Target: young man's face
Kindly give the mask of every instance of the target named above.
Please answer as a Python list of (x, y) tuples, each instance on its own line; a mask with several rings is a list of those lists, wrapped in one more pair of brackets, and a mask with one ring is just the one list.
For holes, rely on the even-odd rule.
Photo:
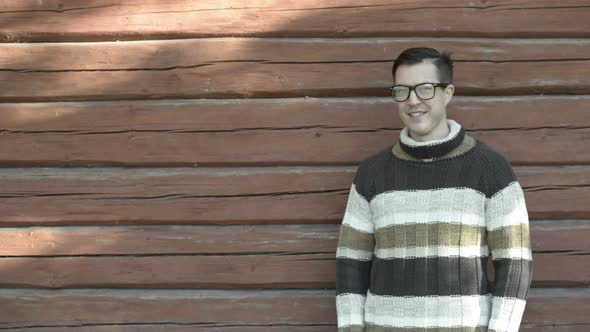
[[(454, 86), (450, 85), (446, 88), (440, 87), (435, 88), (435, 94), (434, 98), (427, 100), (422, 100), (416, 96), (415, 90), (411, 92), (409, 97), (406, 101), (398, 102), (398, 111), (401, 119), (408, 128), (410, 136), (417, 141), (426, 141), (443, 138), (448, 135), (448, 129), (446, 115), (446, 107), (452, 97), (454, 90)], [(397, 68), (394, 79), (396, 84), (413, 86), (422, 83), (448, 83), (439, 81), (437, 68), (431, 61), (424, 61), (414, 65), (402, 65)]]

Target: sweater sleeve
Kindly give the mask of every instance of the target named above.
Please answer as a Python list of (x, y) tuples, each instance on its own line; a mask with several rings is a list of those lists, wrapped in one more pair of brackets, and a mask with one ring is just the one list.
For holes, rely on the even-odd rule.
[(350, 189), (347, 204), (340, 231), (336, 257), (337, 271), (336, 286), (337, 290), (336, 303), (338, 326), (338, 332), (362, 332), (364, 328), (364, 306), (369, 285), (371, 264), (375, 242), (374, 237), (374, 228), (369, 200), (362, 194), (362, 186), (359, 182), (358, 171), (355, 180)]
[(494, 170), (490, 175), (490, 197), (486, 199), (485, 209), (488, 246), (491, 252), (495, 274), (495, 287), (492, 297), (491, 315), (488, 328), (489, 332), (517, 332), (521, 322), (532, 277), (532, 257), (528, 213), (526, 208), (523, 190), (516, 179), (508, 162), (504, 158), (499, 158), (499, 162), (495, 165)]

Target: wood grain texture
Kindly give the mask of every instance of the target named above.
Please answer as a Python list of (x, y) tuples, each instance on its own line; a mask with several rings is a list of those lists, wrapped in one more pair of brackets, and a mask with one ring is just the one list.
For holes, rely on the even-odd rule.
[[(151, 255), (204, 254), (276, 254), (281, 255), (319, 253), (335, 253), (340, 224), (328, 225), (270, 225), (248, 226), (151, 226), (51, 227), (0, 228), (0, 256), (71, 256), (94, 255)], [(575, 254), (590, 251), (590, 222), (582, 220), (531, 220), (530, 225), (533, 251)]]
[(498, 1), (479, 1), (468, 3), (461, 1), (447, 1), (443, 4), (433, 0), (411, 1), (365, 1), (339, 0), (321, 1), (317, 0), (297, 1), (232, 1), (231, 5), (214, 1), (190, 1), (182, 0), (159, 2), (114, 3), (106, 0), (72, 1), (65, 3), (55, 0), (36, 1), (27, 0), (18, 2), (6, 1), (0, 4), (3, 32), (2, 41), (69, 41), (232, 36), (318, 36), (327, 37), (344, 36), (419, 36), (554, 37), (587, 37), (590, 29), (586, 2), (578, 0), (563, 1), (559, 3), (548, 1), (525, 1), (517, 3), (502, 3)]
[[(105, 255), (227, 254), (272, 254), (335, 253), (339, 225), (271, 225), (249, 226), (158, 226), (49, 227), (0, 228), (0, 256), (22, 256)], [(590, 224), (587, 228), (579, 228), (577, 234), (583, 236), (590, 232)], [(570, 245), (574, 247), (583, 246), (585, 242), (576, 243), (570, 240)], [(551, 226), (558, 227), (560, 221), (554, 221)], [(555, 234), (556, 238), (566, 233), (562, 231)], [(552, 248), (547, 244), (546, 250)]]
[(130, 257), (66, 257), (44, 258), (0, 258), (0, 286), (10, 288), (167, 288), (242, 289), (319, 288), (335, 288), (335, 253), (329, 254), (257, 255), (238, 255), (208, 256), (195, 255), (182, 256)]
[(590, 42), (582, 40), (464, 39), (447, 38), (443, 40), (375, 38), (367, 39), (262, 39), (258, 38), (216, 39), (191, 40), (81, 43), (0, 44), (0, 68), (2, 72), (0, 101), (13, 101), (135, 99), (241, 97), (362, 96), (384, 96), (388, 94), (387, 87), (392, 84), (390, 72), (393, 58), (407, 47), (427, 44), (452, 51), (456, 61), (454, 81), (459, 95), (578, 94), (589, 94), (588, 68)]
[[(0, 289), (0, 327), (7, 328), (38, 326), (47, 328), (69, 325), (75, 327), (88, 324), (158, 324), (162, 327), (208, 322), (212, 324), (265, 327), (270, 324), (279, 327), (295, 325), (335, 325), (336, 321), (334, 291), (309, 291), (301, 290), (267, 291), (156, 290), (72, 290), (50, 291), (46, 290)], [(555, 288), (553, 289), (531, 289), (523, 320), (524, 325), (577, 325), (582, 326), (590, 324), (587, 314), (590, 295), (589, 290), (585, 288)]]
[[(334, 288), (336, 275), (335, 252), (329, 253), (287, 253), (220, 255), (164, 255), (146, 256), (80, 257), (76, 256), (60, 257), (9, 257), (0, 258), (0, 287), (29, 288), (180, 288), (233, 289)], [(534, 253), (533, 287), (584, 287), (590, 285), (590, 256), (587, 251)], [(489, 275), (493, 281), (493, 273)]]
[(390, 70), (392, 59), (407, 47), (427, 44), (452, 51), (457, 62), (455, 79), (458, 94), (490, 94), (555, 93), (588, 91), (584, 70), (590, 43), (584, 40), (462, 39), (393, 39), (389, 38), (355, 39), (241, 39), (222, 39), (85, 43), (0, 44), (0, 68), (5, 71), (1, 96), (8, 100), (80, 99), (163, 98), (183, 98), (209, 96), (261, 96), (382, 95), (387, 94), (386, 86), (391, 84)]
[[(385, 129), (400, 130), (405, 125), (399, 118), (396, 105), (391, 98), (273, 98), (267, 99), (202, 99), (146, 101), (63, 102), (41, 103), (0, 103), (1, 123), (5, 135), (11, 132), (20, 132), (41, 134), (46, 131), (51, 132), (98, 134), (105, 132), (145, 131), (198, 132), (235, 132), (268, 128), (283, 129), (312, 128), (317, 127), (367, 130)], [(524, 96), (502, 97), (473, 97), (455, 96), (447, 108), (449, 117), (458, 121), (471, 131), (524, 128), (533, 129), (553, 128), (568, 129), (579, 129), (590, 127), (590, 118), (586, 104), (590, 103), (590, 96)]]
[(0, 294), (0, 326), (6, 328), (22, 326), (43, 326), (97, 324), (131, 324), (138, 323), (161, 324), (163, 328), (168, 324), (195, 324), (206, 322), (227, 325), (252, 325), (257, 326), (272, 325), (335, 324), (334, 294), (328, 291), (307, 291), (303, 290), (291, 291), (217, 291), (205, 290), (201, 291), (181, 290), (74, 290), (51, 292), (40, 290), (19, 290), (1, 289)]
[[(49, 71), (7, 70), (2, 73), (0, 101), (5, 102), (103, 100), (184, 99), (189, 98), (258, 98), (289, 97), (344, 97), (389, 96), (389, 88), (393, 83), (391, 76), (391, 61), (373, 61), (354, 62), (339, 58), (335, 62), (315, 63), (298, 63), (294, 57), (279, 63), (254, 61), (250, 62), (220, 62), (213, 64), (200, 64), (184, 67), (92, 70), (69, 70)], [(458, 95), (480, 95), (590, 94), (590, 60), (558, 60), (490, 63), (485, 59), (481, 62), (457, 63), (455, 76)]]
[[(51, 225), (106, 225), (189, 224), (196, 225), (337, 223), (341, 220), (356, 167), (331, 167), (318, 167), (226, 168), (123, 169), (105, 168), (92, 169), (72, 168), (0, 169), (0, 180), (3, 186), (0, 198), (0, 224), (4, 226)], [(531, 219), (586, 219), (590, 211), (586, 201), (590, 180), (588, 167), (515, 167), (517, 178), (522, 174), (529, 215)]]
[[(285, 99), (168, 101), (0, 104), (2, 137), (0, 141), (0, 166), (98, 166), (134, 166), (231, 165), (300, 165), (338, 163), (355, 163), (395, 143), (403, 126), (394, 105), (389, 98), (291, 98)], [(590, 164), (590, 151), (584, 148), (590, 141), (590, 117), (585, 106), (590, 100), (587, 96), (525, 97), (482, 98), (460, 97), (453, 100), (449, 110), (449, 117), (464, 125), (474, 137), (482, 140), (503, 154), (514, 164)]]
[(436, 49), (449, 51), (457, 64), (482, 62), (499, 63), (512, 63), (558, 61), (589, 61), (588, 52), (590, 45), (589, 39), (583, 39), (453, 38), (382, 38), (376, 37), (364, 38), (217, 38), (120, 42), (72, 43), (0, 43), (0, 69), (26, 72), (47, 71), (116, 71), (181, 69), (206, 65), (211, 66), (224, 62), (279, 64), (289, 63), (296, 64), (327, 63), (342, 62), (347, 63), (392, 62), (396, 55), (408, 48), (420, 45), (428, 45)]
[[(272, 332), (337, 332), (336, 325), (315, 325), (293, 326), (225, 326), (221, 327), (217, 325), (204, 323), (198, 323), (196, 324), (184, 324), (180, 325), (174, 324), (161, 324), (105, 325), (81, 326), (41, 327), (35, 327), (34, 332), (69, 332), (73, 331), (80, 332), (185, 332), (258, 332), (262, 330)], [(520, 331), (549, 332), (583, 332), (590, 328), (589, 324), (559, 325), (555, 325), (549, 324), (545, 325), (535, 324), (521, 324)]]
[[(332, 324), (326, 325), (312, 325), (291, 326), (245, 325), (229, 326), (221, 324), (209, 323), (180, 324), (170, 323), (164, 323), (160, 324), (135, 324), (131, 325), (109, 324), (87, 326), (68, 326), (46, 327), (35, 327), (33, 331), (38, 332), (70, 332), (74, 331), (79, 332), (258, 332), (262, 331), (275, 332), (337, 332), (336, 326)], [(568, 332), (575, 331), (556, 327), (550, 330), (541, 328), (535, 331), (548, 332)], [(536, 324), (534, 327), (539, 328)]]
[[(134, 166), (264, 166), (354, 164), (393, 145), (398, 140), (399, 130), (380, 128), (367, 131), (343, 128), (325, 128), (321, 127), (311, 128), (278, 129), (266, 128), (233, 132), (146, 132), (131, 130), (124, 132), (106, 132), (98, 134), (70, 133), (50, 133), (34, 134), (18, 132), (5, 133), (0, 145), (0, 158), (2, 166)], [(537, 129), (517, 128), (487, 132), (469, 132), (471, 136), (495, 148), (516, 164), (541, 165), (573, 165), (590, 163), (590, 150), (585, 148), (590, 142), (590, 129)]]

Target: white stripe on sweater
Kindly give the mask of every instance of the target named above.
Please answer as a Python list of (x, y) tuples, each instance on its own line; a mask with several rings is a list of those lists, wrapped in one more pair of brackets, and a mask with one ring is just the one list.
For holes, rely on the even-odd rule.
[(429, 246), (427, 247), (418, 247), (398, 248), (376, 249), (375, 252), (375, 256), (383, 259), (400, 258), (431, 257), (485, 257), (489, 256), (489, 251), (487, 246), (456, 247), (440, 246)]
[(530, 248), (511, 248), (509, 249), (500, 249), (492, 250), (492, 255), (494, 260), (499, 259), (505, 258), (518, 259), (532, 260), (532, 253)]
[(487, 326), (491, 312), (491, 295), (455, 296), (402, 297), (386, 296), (379, 296), (369, 293), (365, 305), (365, 319), (368, 323), (376, 325), (398, 327), (446, 327), (469, 326)]
[(390, 191), (377, 195), (370, 203), (373, 213), (373, 220), (376, 230), (393, 225), (439, 223), (464, 224), (485, 227), (485, 196), (478, 191), (467, 188), (444, 188), (440, 189), (411, 191)]
[(494, 297), (492, 301), (493, 306), (492, 315), (489, 324), (489, 330), (512, 332), (518, 332), (521, 320), (525, 309), (526, 301), (518, 299), (497, 297)]
[(374, 233), (374, 225), (372, 222), (372, 212), (369, 203), (358, 193), (354, 184), (352, 183), (348, 198), (345, 213), (341, 224), (346, 224), (352, 228), (365, 233)]
[(336, 253), (336, 257), (339, 258), (349, 258), (364, 261), (368, 261), (372, 260), (373, 252), (367, 251), (348, 248), (342, 247), (338, 247)]
[(358, 294), (341, 294), (336, 297), (337, 316), (338, 322), (338, 327), (343, 327), (353, 325), (364, 325), (364, 308), (366, 297)]
[(525, 202), (523, 190), (518, 182), (512, 182), (512, 183), (497, 193), (492, 197), (486, 200), (486, 222), (488, 231), (495, 230), (507, 226), (523, 224), (527, 224), (529, 220)]

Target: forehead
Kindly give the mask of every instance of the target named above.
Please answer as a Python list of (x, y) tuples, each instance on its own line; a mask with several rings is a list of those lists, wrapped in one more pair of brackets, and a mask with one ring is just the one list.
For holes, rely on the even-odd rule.
[(403, 65), (398, 67), (395, 74), (395, 84), (415, 85), (420, 83), (429, 82), (435, 83), (439, 82), (438, 73), (437, 67), (430, 61), (424, 61), (420, 63), (412, 65)]

